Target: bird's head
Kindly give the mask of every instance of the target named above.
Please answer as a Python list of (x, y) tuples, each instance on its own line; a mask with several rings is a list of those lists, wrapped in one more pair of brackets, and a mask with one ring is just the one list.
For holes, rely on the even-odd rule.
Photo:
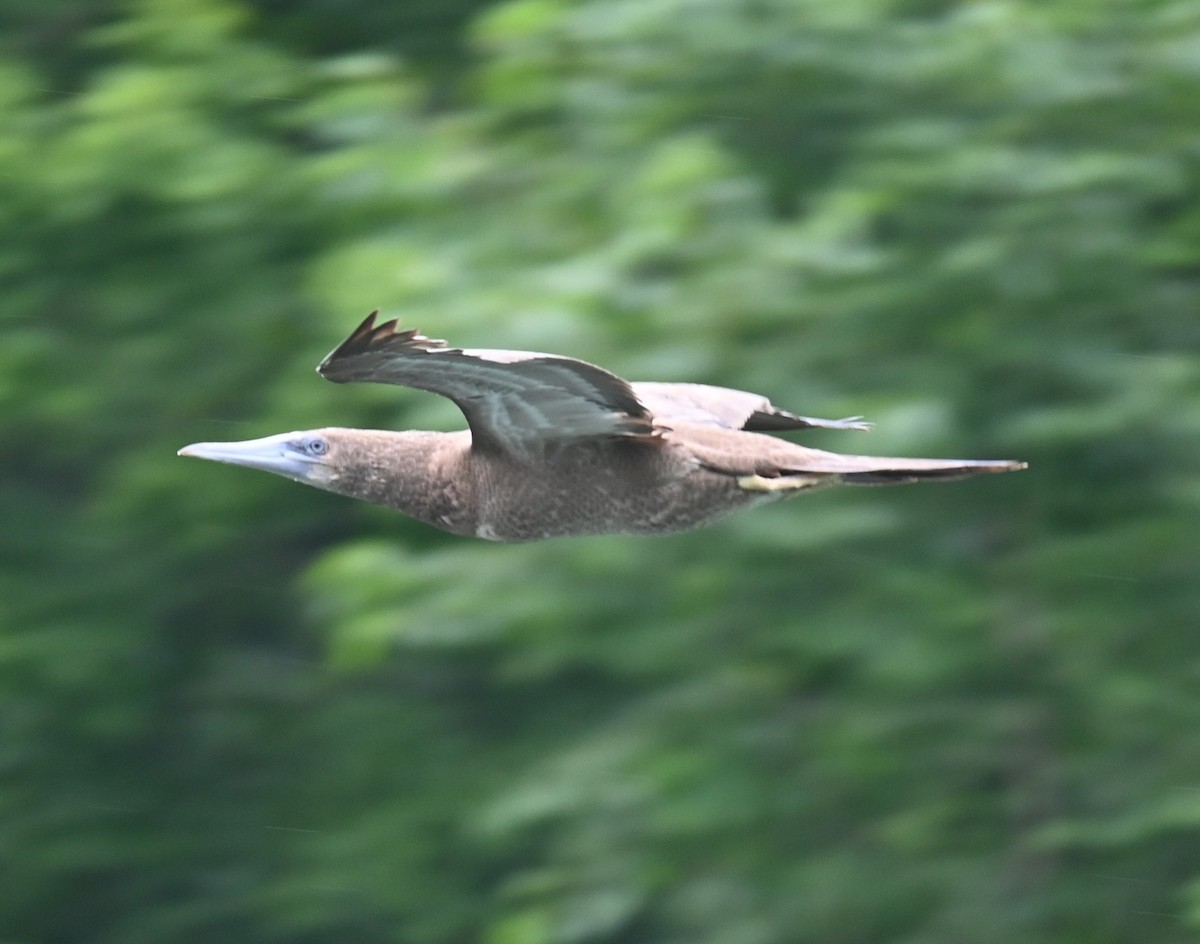
[(334, 427), (286, 433), (240, 442), (195, 443), (180, 450), (177, 454), (267, 471), (314, 487), (374, 503), (388, 505), (421, 518), (413, 503), (444, 486), (442, 463), (437, 460), (440, 448), (451, 447), (458, 453), (469, 447), (471, 435), (466, 431), (450, 434), (421, 431), (388, 431)]
[(252, 468), (277, 474), (315, 487), (329, 489), (333, 487), (338, 477), (344, 445), (338, 430), (320, 429), (278, 434), (262, 438), (238, 442), (206, 442), (191, 444), (179, 450), (178, 455), (204, 459)]

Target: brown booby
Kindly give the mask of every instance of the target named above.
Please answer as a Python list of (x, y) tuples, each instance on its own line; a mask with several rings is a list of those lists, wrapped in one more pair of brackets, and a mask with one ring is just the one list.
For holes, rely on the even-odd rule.
[(774, 407), (765, 397), (743, 391), (692, 383), (629, 382), (598, 366), (571, 358), (541, 353), (453, 348), (389, 321), (377, 325), (375, 311), (318, 365), (317, 372), (330, 381), (388, 383), (429, 391), (451, 399), (464, 413), (469, 429), (456, 432), (392, 431), (334, 428), (285, 433), (245, 442), (189, 444), (178, 454), (260, 469), (343, 495), (387, 506), (451, 533), (509, 542), (598, 533), (665, 533), (700, 527), (735, 511), (829, 484), (877, 485), (946, 480), (1025, 469), (1021, 461), (887, 458), (838, 454), (800, 446), (765, 433), (810, 428), (869, 430), (861, 416), (832, 421), (801, 416)]

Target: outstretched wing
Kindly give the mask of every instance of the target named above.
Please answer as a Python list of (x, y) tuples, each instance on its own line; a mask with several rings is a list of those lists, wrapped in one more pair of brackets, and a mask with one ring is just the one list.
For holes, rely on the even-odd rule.
[(412, 330), (396, 331), (396, 319), (376, 326), (376, 310), (319, 364), (317, 371), (330, 381), (389, 383), (428, 391), (450, 398), (463, 412), (471, 428), (473, 448), (501, 451), (523, 458), (538, 453), (549, 443), (583, 438), (621, 436), (649, 437), (655, 434), (651, 416), (625, 380), (597, 366), (570, 358), (531, 352), (457, 349)]
[(827, 420), (797, 415), (774, 407), (767, 398), (754, 393), (704, 384), (680, 383), (636, 382), (630, 385), (638, 398), (660, 423), (668, 426), (675, 422), (763, 432), (810, 428), (869, 430), (873, 425), (857, 416), (839, 420)]

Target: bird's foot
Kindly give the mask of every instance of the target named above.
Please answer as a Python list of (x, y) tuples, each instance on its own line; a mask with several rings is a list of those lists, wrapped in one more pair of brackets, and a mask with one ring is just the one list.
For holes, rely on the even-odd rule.
[(746, 491), (767, 493), (798, 490), (811, 487), (820, 484), (821, 480), (815, 477), (807, 475), (785, 475), (773, 476), (749, 475), (736, 478), (737, 484), (741, 489)]

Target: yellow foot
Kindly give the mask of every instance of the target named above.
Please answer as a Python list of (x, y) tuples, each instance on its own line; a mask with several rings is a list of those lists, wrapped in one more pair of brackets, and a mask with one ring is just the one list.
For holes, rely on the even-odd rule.
[(747, 491), (772, 492), (799, 490), (820, 484), (818, 477), (798, 475), (768, 477), (757, 475), (750, 475), (737, 478), (737, 483), (740, 488)]

